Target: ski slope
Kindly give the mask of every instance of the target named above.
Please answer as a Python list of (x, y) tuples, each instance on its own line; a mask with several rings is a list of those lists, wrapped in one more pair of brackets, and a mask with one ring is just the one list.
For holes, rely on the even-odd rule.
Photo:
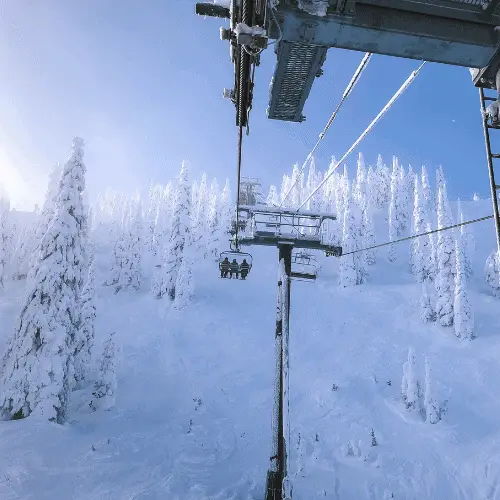
[[(420, 323), (420, 289), (408, 271), (408, 244), (398, 246), (399, 262), (385, 262), (385, 248), (379, 251), (367, 285), (341, 289), (337, 285), (338, 260), (323, 257), (320, 277), (316, 283), (293, 282), (290, 326), (291, 404), (290, 468), (296, 500), (461, 499), (500, 500), (500, 397), (500, 307), (483, 284), (482, 268), (494, 244), (493, 222), (487, 221), (473, 227), (477, 248), (474, 260), (474, 276), (468, 288), (475, 315), (477, 338), (472, 342), (459, 342), (451, 329)], [(69, 422), (63, 426), (29, 418), (21, 421), (0, 422), (0, 499), (21, 499), (262, 500), (271, 444), (271, 417), (273, 393), (277, 250), (272, 248), (251, 249), (255, 264), (247, 281), (220, 280), (216, 266), (207, 261), (199, 263), (195, 275), (196, 293), (192, 304), (182, 311), (174, 311), (152, 298), (146, 281), (139, 292), (114, 294), (108, 286), (98, 289), (97, 346), (113, 330), (120, 345), (117, 402), (112, 411), (89, 412), (90, 387), (74, 393)], [(425, 356), (431, 359), (438, 399), (447, 401), (447, 413), (441, 422), (432, 426), (404, 408), (400, 394), (402, 369), (410, 344), (415, 350), (421, 383)], [(21, 284), (9, 284), (0, 301), (0, 354), (9, 336), (24, 293)], [(463, 203), (466, 220), (490, 214), (490, 201)], [(377, 241), (386, 241), (385, 213), (377, 218)], [(107, 255), (98, 253), (100, 283), (106, 278)], [(379, 445), (371, 446), (372, 428)]]

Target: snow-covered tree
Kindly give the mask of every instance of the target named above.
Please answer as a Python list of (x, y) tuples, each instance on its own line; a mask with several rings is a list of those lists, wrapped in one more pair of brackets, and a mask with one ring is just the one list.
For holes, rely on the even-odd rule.
[(278, 194), (277, 189), (275, 185), (271, 185), (269, 191), (269, 193), (266, 200), (266, 205), (271, 206), (277, 206), (279, 205)]
[(4, 280), (7, 273), (7, 266), (9, 258), (9, 217), (10, 203), (7, 198), (0, 198), (0, 289), (3, 289), (4, 285)]
[(177, 277), (175, 288), (175, 299), (173, 303), (173, 308), (179, 310), (184, 308), (189, 304), (194, 292), (192, 251), (189, 247), (185, 247), (184, 253)]
[(429, 291), (429, 287), (427, 281), (424, 280), (422, 283), (420, 304), (421, 306), (421, 319), (424, 323), (436, 321), (436, 315), (431, 298)]
[(486, 284), (489, 286), (495, 296), (500, 297), (500, 257), (499, 253), (495, 249), (489, 256), (486, 261), (484, 271)]
[[(398, 219), (400, 211), (399, 206), (399, 166), (395, 158), (393, 160), (393, 168), (391, 177), (390, 190), (389, 213), (388, 221), (389, 229), (389, 240), (393, 241), (400, 237), (399, 231), (400, 223)], [(390, 262), (394, 262), (397, 258), (395, 246), (394, 244), (389, 246), (388, 259)]]
[[(453, 323), (453, 299), (454, 281), (453, 277), (456, 265), (455, 256), (455, 246), (452, 233), (448, 230), (442, 230), (437, 233), (437, 270), (436, 285), (437, 299), (436, 312), (439, 323), (443, 326), (451, 326)], [(444, 181), (438, 192), (438, 229), (442, 229), (448, 226), (452, 225), (451, 214), (446, 193), (446, 185)]]
[(219, 255), (220, 248), (220, 234), (218, 230), (218, 226), (220, 222), (220, 210), (219, 189), (217, 180), (214, 178), (211, 184), (208, 203), (207, 224), (207, 232), (208, 240), (206, 243), (206, 254), (210, 255), (212, 259)]
[(474, 338), (474, 318), (468, 298), (464, 261), (463, 254), (460, 249), (460, 240), (456, 240), (456, 247), (455, 251), (456, 259), (455, 285), (454, 302), (454, 318), (453, 322), (456, 336), (460, 338), (471, 340)]
[(60, 165), (56, 164), (52, 169), (49, 176), (49, 181), (44, 203), (40, 214), (38, 220), (34, 238), (35, 244), (30, 257), (30, 270), (28, 279), (31, 279), (34, 271), (40, 259), (40, 247), (43, 236), (45, 235), (54, 215), (58, 193), (59, 193), (59, 184), (61, 177), (62, 169)]
[(85, 215), (82, 196), (85, 185), (85, 166), (83, 162), (83, 140), (75, 138), (70, 156), (63, 169), (54, 216), (40, 244), (40, 259), (33, 276), (26, 299), (2, 364), (3, 368), (0, 380), (0, 406), (4, 419), (22, 418), (32, 414), (61, 423), (66, 419), (67, 405), (71, 385), (73, 364), (72, 351), (79, 320), (78, 300), (81, 294), (84, 279), (83, 272), (86, 267), (86, 249), (82, 247), (82, 230)]
[[(434, 210), (435, 205), (434, 204), (428, 173), (426, 168), (422, 165), (421, 174), (422, 200), (423, 210), (426, 217), (430, 217), (430, 215)], [(434, 220), (426, 219), (426, 223), (428, 222), (432, 224)]]
[(370, 197), (374, 207), (383, 208), (390, 198), (390, 194), (391, 174), (388, 167), (383, 162), (381, 155), (378, 155), (377, 163), (375, 171), (372, 174), (369, 179)]
[[(471, 277), (473, 273), (471, 258), (475, 250), (475, 242), (473, 234), (470, 231), (467, 225), (464, 225), (459, 228), (460, 234), (460, 249), (462, 253), (465, 274), (467, 278)], [(457, 219), (463, 224), (465, 221), (463, 213), (461, 207), (461, 203), (459, 199), (457, 205), (457, 211), (458, 215)]]
[(155, 236), (155, 232), (158, 216), (158, 212), (163, 194), (163, 187), (160, 183), (155, 185), (151, 184), (149, 191), (146, 216), (145, 231), (144, 230), (145, 237), (144, 239), (145, 247), (150, 253), (154, 254), (156, 250)]
[(181, 266), (185, 246), (190, 237), (191, 226), (190, 222), (191, 218), (191, 191), (188, 179), (187, 164), (183, 162), (179, 178), (176, 195), (175, 207), (173, 214), (170, 237), (168, 245), (165, 250), (162, 266), (162, 278), (159, 290), (158, 297), (160, 298), (167, 294), (171, 300), (175, 300), (176, 290), (176, 283), (179, 270)]
[(296, 208), (300, 205), (301, 201), (301, 196), (303, 191), (303, 187), (304, 177), (302, 172), (300, 172), (299, 165), (295, 164), (292, 171), (291, 183), (292, 189), (289, 196), (290, 199), (288, 200), (292, 207)]
[(98, 409), (109, 410), (115, 405), (115, 401), (117, 386), (116, 368), (117, 362), (117, 351), (113, 331), (104, 344), (101, 358), (98, 378), (95, 382), (92, 394), (93, 397), (89, 404), (90, 408), (94, 411)]
[[(345, 207), (343, 225), (343, 237), (342, 244), (343, 252), (346, 253), (358, 250), (359, 246), (359, 226), (358, 209), (351, 200), (349, 186), (349, 182), (347, 182), (348, 195), (345, 202)], [(347, 255), (343, 255), (340, 260), (339, 279), (339, 284), (343, 287), (362, 284), (364, 282), (365, 274), (359, 253)]]
[[(429, 282), (433, 282), (437, 273), (436, 254), (436, 248), (434, 234), (428, 234), (420, 238), (419, 239), (419, 248), (421, 253), (422, 263), (422, 280)], [(432, 232), (431, 224), (427, 223), (425, 227), (425, 232), (428, 233)]]
[(363, 153), (360, 152), (358, 155), (356, 180), (353, 186), (353, 199), (358, 205), (363, 210), (367, 203), (366, 176), (366, 168), (365, 161)]
[(431, 368), (430, 363), (427, 357), (425, 359), (425, 381), (424, 404), (425, 414), (427, 423), (434, 424), (438, 423), (441, 419), (441, 410), (437, 401), (435, 397), (433, 385), (432, 372)]
[(92, 260), (89, 267), (87, 279), (84, 285), (79, 302), (80, 312), (80, 320), (75, 334), (73, 355), (74, 357), (74, 386), (78, 388), (87, 378), (92, 353), (94, 345), (96, 312), (95, 297), (95, 264)]
[[(424, 209), (422, 201), (421, 189), (418, 175), (415, 175), (414, 184), (413, 209), (412, 232), (413, 235), (419, 234), (423, 232), (425, 220)], [(411, 241), (410, 248), (410, 266), (411, 270), (419, 282), (423, 281), (423, 256), (420, 247), (421, 243), (420, 238), (416, 238)]]
[(407, 409), (420, 411), (420, 393), (416, 369), (416, 363), (414, 349), (409, 346), (408, 353), (408, 358), (403, 367), (403, 372), (402, 385), (401, 387), (403, 400)]

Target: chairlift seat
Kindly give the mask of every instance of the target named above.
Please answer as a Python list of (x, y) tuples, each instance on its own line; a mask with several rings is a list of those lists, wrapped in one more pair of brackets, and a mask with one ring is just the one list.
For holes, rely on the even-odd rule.
[(230, 264), (234, 258), (237, 261), (239, 266), (240, 266), (243, 260), (246, 260), (249, 267), (247, 272), (250, 273), (253, 263), (253, 259), (251, 254), (244, 252), (236, 250), (230, 250), (228, 251), (223, 251), (219, 256), (219, 263), (218, 261), (219, 270), (222, 270), (222, 263), (227, 256), (229, 262)]

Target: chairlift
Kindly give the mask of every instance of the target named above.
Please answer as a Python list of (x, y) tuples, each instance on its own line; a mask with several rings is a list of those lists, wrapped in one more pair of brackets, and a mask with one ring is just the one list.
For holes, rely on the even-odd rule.
[[(251, 254), (237, 250), (228, 250), (220, 253), (218, 263), (221, 274), (221, 278), (226, 278), (228, 275), (232, 276), (235, 272), (237, 280), (240, 275), (244, 281), (250, 272), (253, 264), (253, 259)], [(231, 267), (227, 268), (227, 264), (223, 265), (226, 259), (230, 266), (235, 260), (238, 266), (237, 270), (231, 270)], [(245, 261), (246, 265), (242, 262)]]
[(317, 262), (314, 256), (310, 253), (302, 251), (292, 253), (292, 267), (290, 275), (292, 279), (300, 281), (313, 282), (317, 279), (317, 271), (318, 267)]

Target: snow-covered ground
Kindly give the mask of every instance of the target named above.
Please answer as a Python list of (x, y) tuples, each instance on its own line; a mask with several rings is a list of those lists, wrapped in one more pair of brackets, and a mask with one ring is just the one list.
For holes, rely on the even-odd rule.
[[(500, 500), (500, 367), (500, 305), (483, 284), (483, 265), (494, 244), (493, 222), (487, 221), (473, 227), (477, 249), (473, 261), (475, 274), (468, 286), (475, 317), (477, 338), (471, 342), (458, 340), (451, 329), (420, 322), (420, 288), (408, 270), (408, 245), (398, 247), (401, 258), (395, 263), (385, 262), (386, 249), (380, 249), (367, 284), (342, 289), (337, 286), (337, 260), (323, 257), (320, 278), (313, 284), (293, 281), (290, 328), (291, 376), (291, 421), (290, 470), (294, 486), (294, 499), (371, 500), (379, 499)], [(252, 249), (255, 264), (247, 281), (220, 280), (216, 266), (205, 260), (195, 271), (196, 290), (193, 302), (181, 312), (162, 308), (144, 282), (140, 291), (115, 294), (109, 286), (98, 288), (96, 336), (98, 347), (113, 330), (120, 349), (116, 407), (109, 411), (89, 412), (90, 387), (73, 393), (69, 419), (65, 426), (32, 419), (0, 422), (0, 499), (104, 499), (233, 500), (264, 499), (265, 476), (270, 455), (277, 261), (277, 250), (270, 248)], [(424, 381), (424, 357), (429, 356), (439, 401), (446, 402), (447, 413), (437, 425), (426, 424), (419, 415), (406, 410), (400, 398), (402, 369), (410, 345), (415, 349), (419, 379)], [(0, 303), (0, 355), (11, 332), (24, 295), (21, 283), (8, 283)], [(489, 200), (462, 204), (467, 219), (490, 214)], [(385, 214), (377, 214), (377, 242), (387, 240)], [(98, 283), (105, 280), (104, 258), (99, 256)], [(372, 429), (378, 446), (372, 446)]]

